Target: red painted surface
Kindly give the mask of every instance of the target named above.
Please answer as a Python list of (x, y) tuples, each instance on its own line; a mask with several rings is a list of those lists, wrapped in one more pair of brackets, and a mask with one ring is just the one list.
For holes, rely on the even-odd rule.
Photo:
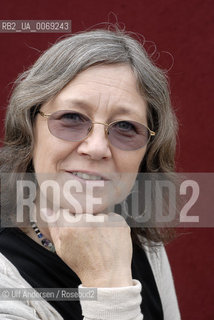
[[(35, 1), (11, 0), (0, 4), (0, 19), (67, 19), (72, 20), (72, 31), (74, 32), (88, 28), (98, 23), (109, 20), (108, 16), (111, 11), (118, 15), (118, 20), (124, 23), (127, 29), (144, 35), (146, 41), (153, 41), (156, 45), (161, 58), (156, 62), (167, 70), (172, 64), (173, 55), (174, 65), (169, 72), (173, 105), (176, 111), (180, 124), (179, 141), (177, 155), (177, 170), (187, 172), (212, 172), (214, 168), (214, 152), (213, 129), (214, 116), (213, 97), (213, 46), (214, 2), (210, 0), (196, 0), (192, 1), (180, 0), (163, 0), (103, 1), (65, 0), (47, 1), (39, 0)], [(174, 275), (179, 302), (183, 320), (208, 320), (214, 319), (214, 288), (213, 273), (214, 269), (213, 248), (214, 233), (212, 229), (198, 229), (184, 230), (185, 234), (181, 236), (167, 247)], [(0, 100), (1, 134), (3, 134), (2, 123), (8, 98), (13, 82), (20, 73), (37, 59), (40, 53), (58, 38), (62, 34), (0, 34)], [(110, 22), (115, 22), (115, 18), (110, 18)]]

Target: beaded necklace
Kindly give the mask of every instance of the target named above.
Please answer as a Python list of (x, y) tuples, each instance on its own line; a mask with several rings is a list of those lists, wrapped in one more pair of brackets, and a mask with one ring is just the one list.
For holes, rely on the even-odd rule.
[(49, 240), (43, 236), (35, 222), (31, 222), (31, 225), (34, 231), (44, 247), (45, 247), (52, 252), (56, 253), (55, 249), (54, 244)]

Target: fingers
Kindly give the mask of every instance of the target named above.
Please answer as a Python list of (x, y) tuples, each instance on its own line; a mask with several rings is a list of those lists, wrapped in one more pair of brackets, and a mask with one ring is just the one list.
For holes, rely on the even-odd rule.
[(99, 213), (95, 215), (86, 213), (82, 214), (73, 215), (63, 210), (60, 210), (56, 213), (47, 209), (43, 214), (48, 224), (49, 231), (57, 253), (60, 258), (76, 273), (83, 283), (87, 283), (91, 284), (97, 276), (99, 274), (100, 279), (102, 280), (104, 273), (106, 275), (106, 270), (108, 270), (110, 281), (112, 280), (112, 274), (115, 274), (118, 270), (118, 266), (125, 266), (129, 269), (132, 253), (132, 247), (129, 228), (124, 219), (113, 211), (107, 214), (103, 213)]
[(52, 211), (54, 210), (47, 209), (42, 211), (43, 218), (50, 228), (55, 230), (58, 228), (72, 228), (76, 228), (80, 227), (84, 228), (91, 227), (128, 227), (127, 223), (122, 216), (113, 212), (107, 213), (109, 214), (103, 213), (99, 213), (95, 215), (87, 213), (81, 213), (73, 215), (68, 210), (62, 209), (57, 212)]

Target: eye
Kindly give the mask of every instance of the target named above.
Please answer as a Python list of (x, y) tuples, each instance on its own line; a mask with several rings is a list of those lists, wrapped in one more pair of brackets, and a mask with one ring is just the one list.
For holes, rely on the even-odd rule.
[(86, 117), (83, 117), (85, 116), (79, 113), (72, 112), (68, 112), (63, 114), (62, 114), (60, 118), (62, 119), (60, 120), (67, 120), (71, 122), (82, 122), (87, 120)]
[(122, 132), (127, 133), (136, 133), (136, 129), (134, 125), (131, 122), (127, 121), (120, 121), (116, 123), (115, 122), (114, 126), (116, 129)]

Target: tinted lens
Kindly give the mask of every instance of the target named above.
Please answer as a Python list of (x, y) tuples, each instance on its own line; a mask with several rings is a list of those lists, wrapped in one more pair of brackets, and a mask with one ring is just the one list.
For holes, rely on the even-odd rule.
[(55, 137), (68, 141), (80, 141), (85, 138), (88, 134), (90, 130), (92, 123), (91, 125), (91, 120), (86, 116), (80, 113), (72, 111), (66, 111), (62, 110), (54, 113), (48, 118), (48, 126), (50, 131)]
[(139, 123), (134, 121), (119, 121), (117, 122), (112, 124), (109, 128), (109, 140), (111, 144), (123, 150), (135, 150), (140, 148), (146, 145), (148, 142), (150, 138), (150, 134), (149, 129), (142, 124)]

